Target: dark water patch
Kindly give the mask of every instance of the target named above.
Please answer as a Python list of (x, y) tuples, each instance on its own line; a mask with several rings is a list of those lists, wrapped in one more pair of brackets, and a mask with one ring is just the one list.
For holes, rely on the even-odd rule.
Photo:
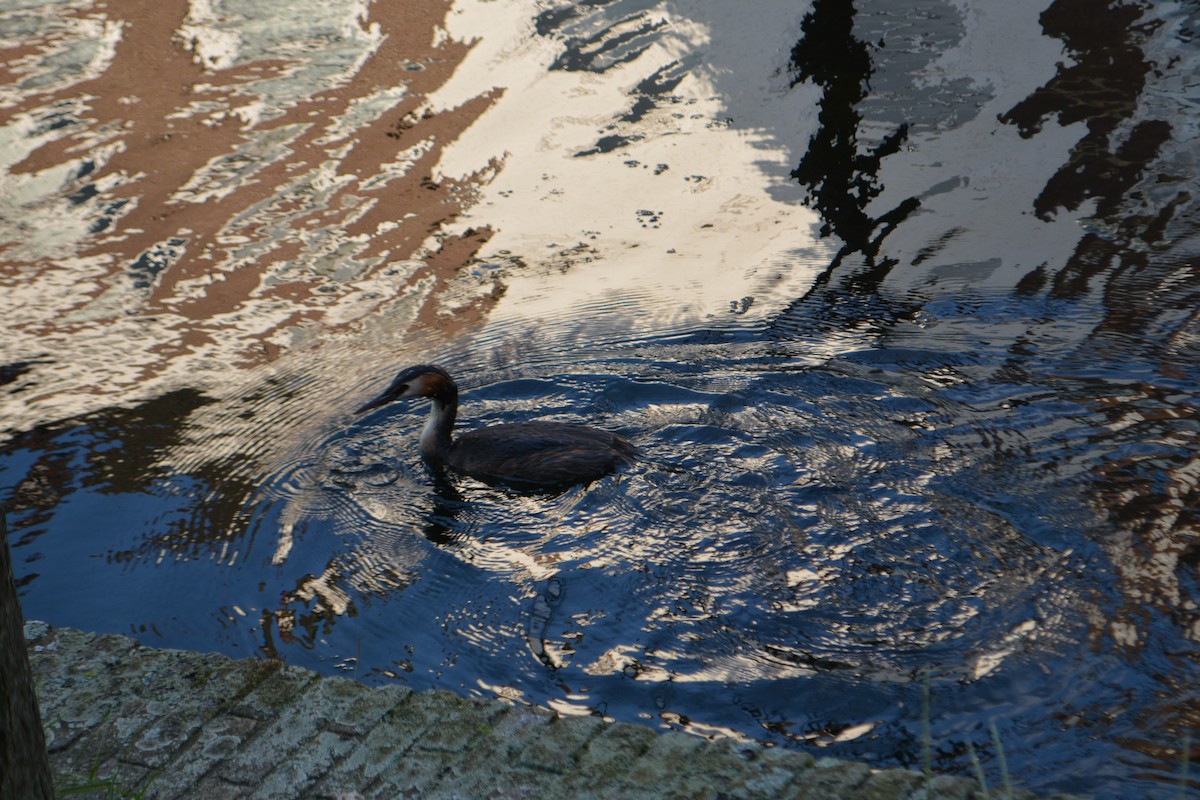
[[(5, 443), (3, 452), (40, 451), (65, 458), (75, 465), (59, 487), (60, 494), (65, 492), (69, 485), (92, 487), (100, 491), (116, 493), (140, 491), (165, 474), (158, 466), (164, 453), (179, 443), (184, 423), (189, 414), (209, 401), (196, 390), (185, 389), (163, 395), (132, 409), (116, 408), (94, 413), (77, 420), (69, 420), (45, 426), (15, 436)], [(20, 491), (11, 497), (17, 508), (22, 505)], [(19, 477), (8, 485), (20, 485)]]
[(188, 240), (186, 238), (172, 237), (163, 242), (157, 244), (140, 254), (136, 260), (130, 265), (128, 270), (135, 289), (147, 289), (152, 286), (157, 275), (178, 261), (183, 254)]
[(630, 136), (618, 134), (600, 137), (597, 141), (594, 147), (573, 154), (577, 157), (583, 157), (612, 152), (632, 142), (640, 139), (640, 136)]
[(665, 28), (666, 22), (650, 13), (657, 4), (643, 0), (607, 0), (549, 9), (539, 15), (536, 22), (539, 35), (553, 37), (562, 41), (563, 48), (550, 69), (603, 72), (636, 59), (652, 44)]
[(100, 233), (108, 229), (119, 216), (121, 212), (130, 202), (125, 199), (120, 199), (102, 204), (93, 220), (89, 225), (89, 233), (95, 234)]
[(74, 205), (79, 205), (86, 202), (97, 195), (99, 191), (95, 184), (86, 184), (76, 191), (67, 195), (67, 199)]
[(674, 61), (656, 71), (638, 83), (633, 92), (635, 99), (634, 105), (628, 113), (619, 118), (621, 122), (632, 123), (639, 121), (653, 108), (657, 107), (662, 100), (670, 97), (670, 93), (676, 89), (689, 72), (688, 66), (679, 61)]
[[(20, 378), (28, 373), (37, 365), (51, 363), (48, 359), (32, 359), (0, 365), (0, 386), (5, 386), (17, 382)], [(8, 391), (20, 391), (19, 387)]]

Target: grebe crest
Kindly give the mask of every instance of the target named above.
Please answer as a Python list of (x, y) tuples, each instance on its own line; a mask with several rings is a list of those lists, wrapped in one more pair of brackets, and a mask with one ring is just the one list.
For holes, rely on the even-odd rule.
[(604, 430), (578, 425), (548, 422), (535, 422), (495, 425), (473, 430), (453, 439), (452, 432), (458, 409), (458, 387), (447, 371), (437, 365), (417, 365), (401, 371), (384, 392), (357, 409), (356, 413), (362, 413), (403, 398), (428, 397), (431, 401), (431, 410), (419, 440), (420, 451), (432, 463), (445, 465), (485, 482), (532, 488), (555, 488), (592, 481), (635, 459), (638, 454), (637, 448), (621, 436)]

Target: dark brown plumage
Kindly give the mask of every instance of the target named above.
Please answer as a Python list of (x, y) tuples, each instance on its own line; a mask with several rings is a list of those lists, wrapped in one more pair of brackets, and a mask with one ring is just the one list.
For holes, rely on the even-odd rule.
[(362, 413), (398, 399), (409, 397), (428, 397), (431, 401), (431, 412), (420, 438), (420, 450), (426, 458), (486, 482), (533, 488), (556, 488), (594, 480), (633, 460), (638, 454), (636, 447), (619, 435), (595, 428), (561, 423), (537, 422), (496, 425), (470, 431), (454, 439), (452, 433), (458, 407), (458, 388), (450, 376), (443, 368), (433, 365), (418, 365), (401, 371), (384, 392), (358, 409), (356, 413)]

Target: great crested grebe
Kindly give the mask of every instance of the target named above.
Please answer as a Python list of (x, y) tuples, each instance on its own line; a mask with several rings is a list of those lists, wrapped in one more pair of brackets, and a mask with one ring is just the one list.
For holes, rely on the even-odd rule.
[(384, 392), (356, 410), (360, 414), (401, 398), (428, 397), (433, 405), (419, 440), (420, 451), (428, 459), (489, 483), (500, 483), (518, 487), (551, 488), (592, 481), (633, 460), (638, 454), (637, 448), (621, 436), (599, 429), (563, 423), (535, 422), (496, 425), (473, 430), (451, 439), (458, 408), (458, 387), (445, 369), (435, 365), (418, 365), (402, 370)]

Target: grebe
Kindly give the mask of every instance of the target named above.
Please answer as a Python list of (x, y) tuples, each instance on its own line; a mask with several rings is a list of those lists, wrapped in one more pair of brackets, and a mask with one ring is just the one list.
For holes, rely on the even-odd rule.
[(452, 432), (458, 409), (458, 387), (444, 368), (434, 365), (418, 365), (402, 370), (384, 392), (355, 411), (360, 414), (398, 399), (410, 397), (429, 397), (432, 402), (431, 411), (420, 437), (419, 446), (423, 455), (436, 464), (443, 464), (485, 482), (532, 488), (556, 488), (594, 480), (633, 460), (638, 454), (637, 448), (621, 436), (603, 430), (577, 425), (548, 422), (536, 422), (496, 425), (470, 431), (452, 440)]

